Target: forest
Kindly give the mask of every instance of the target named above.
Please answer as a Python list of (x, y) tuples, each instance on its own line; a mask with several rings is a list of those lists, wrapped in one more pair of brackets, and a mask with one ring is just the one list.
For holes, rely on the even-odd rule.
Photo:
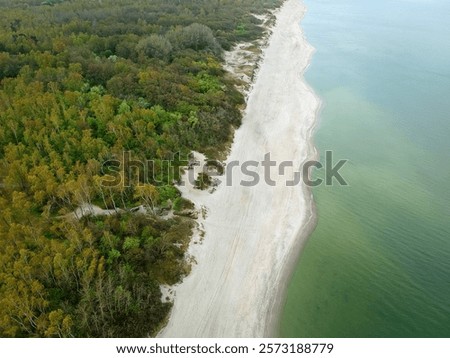
[[(239, 127), (244, 97), (236, 90), (233, 78), (222, 69), (223, 52), (239, 42), (254, 40), (262, 36), (261, 22), (251, 14), (262, 14), (280, 5), (283, 0), (15, 0), (0, 0), (0, 191), (0, 337), (144, 337), (155, 335), (167, 319), (172, 304), (162, 296), (160, 285), (178, 283), (189, 271), (189, 263), (185, 258), (194, 223), (190, 212), (191, 204), (183, 199), (174, 185), (179, 178), (177, 171), (166, 171), (156, 164), (150, 176), (126, 175), (130, 180), (120, 185), (104, 185), (116, 173), (103, 164), (118, 160), (126, 173), (123, 152), (131, 153), (133, 160), (152, 160), (157, 164), (175, 157), (187, 158), (191, 150), (213, 153), (224, 150), (230, 142), (234, 128)], [(77, 208), (86, 204), (113, 211), (112, 215), (73, 215)], [(175, 214), (168, 218), (160, 214), (172, 210)], [(145, 212), (130, 210), (140, 206), (145, 208)]]

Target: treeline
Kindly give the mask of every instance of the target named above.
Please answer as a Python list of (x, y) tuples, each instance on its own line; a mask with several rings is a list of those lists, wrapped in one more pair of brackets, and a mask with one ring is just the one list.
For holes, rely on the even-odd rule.
[[(258, 20), (250, 13), (262, 13), (280, 4), (280, 0), (248, 0), (54, 1), (0, 1), (0, 190), (0, 337), (141, 337), (157, 333), (172, 306), (161, 295), (160, 284), (175, 284), (188, 272), (189, 266), (184, 257), (193, 225), (189, 217), (190, 207), (172, 184), (178, 179), (177, 172), (166, 172), (160, 164), (178, 153), (184, 158), (193, 150), (211, 153), (223, 149), (240, 121), (240, 107), (243, 103), (243, 96), (235, 90), (233, 81), (221, 67), (221, 53), (237, 41), (255, 39), (263, 33)], [(135, 176), (126, 186), (105, 186), (104, 182), (112, 173), (105, 170), (103, 163), (122, 159), (124, 152), (131, 153), (134, 160), (152, 160), (156, 163), (150, 177)], [(113, 216), (73, 215), (76, 209), (86, 204), (113, 211)], [(168, 219), (157, 214), (171, 210), (178, 214)], [(129, 210), (140, 206), (146, 210)]]

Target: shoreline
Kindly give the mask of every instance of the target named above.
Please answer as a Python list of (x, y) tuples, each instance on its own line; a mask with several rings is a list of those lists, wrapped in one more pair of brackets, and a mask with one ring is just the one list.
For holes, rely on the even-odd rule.
[[(236, 132), (227, 163), (236, 160), (240, 162), (262, 159), (264, 153), (271, 153), (278, 163), (288, 160), (294, 163), (293, 170), (283, 177), (275, 175), (276, 186), (272, 187), (262, 183), (250, 188), (235, 184), (231, 186), (220, 185), (213, 194), (196, 190), (188, 186), (180, 188), (184, 197), (192, 201), (197, 208), (208, 213), (199, 218), (198, 235), (205, 234), (201, 241), (194, 238), (188, 254), (198, 262), (183, 282), (174, 287), (174, 305), (166, 327), (159, 333), (158, 337), (269, 337), (278, 335), (282, 310), (287, 296), (287, 288), (305, 243), (316, 224), (315, 206), (311, 191), (303, 184), (290, 187), (285, 185), (286, 177), (293, 177), (295, 168), (299, 168), (303, 163), (318, 156), (312, 138), (321, 104), (320, 100), (306, 83), (303, 76), (310, 63), (314, 50), (307, 42), (299, 25), (307, 9), (300, 0), (287, 0), (276, 13), (277, 18), (267, 47), (263, 50), (262, 59), (255, 81), (251, 86), (242, 124)], [(248, 178), (240, 172), (233, 172), (233, 184)], [(258, 167), (257, 171), (262, 175), (262, 169)]]
[[(264, 337), (268, 338), (273, 337), (280, 337), (280, 332), (283, 309), (286, 303), (288, 294), (288, 288), (299, 262), (300, 257), (307, 242), (317, 226), (318, 221), (317, 208), (312, 189), (302, 184), (304, 196), (309, 199), (309, 216), (305, 223), (299, 228), (297, 236), (297, 246), (293, 248), (291, 256), (286, 262), (286, 266), (282, 278), (278, 284), (279, 294), (275, 299), (273, 307), (274, 314), (267, 320), (267, 333)], [(304, 76), (310, 65), (316, 49), (308, 42), (301, 24), (308, 10), (303, 0), (298, 0), (303, 10), (301, 16), (298, 20), (298, 28), (304, 44), (310, 51), (307, 57), (307, 63), (301, 71), (301, 80), (316, 102), (316, 108), (314, 112), (314, 119), (307, 130), (308, 134), (307, 147), (307, 157), (302, 164), (309, 160), (320, 160), (320, 154), (314, 142), (314, 132), (316, 131), (323, 108), (323, 102), (306, 80)]]

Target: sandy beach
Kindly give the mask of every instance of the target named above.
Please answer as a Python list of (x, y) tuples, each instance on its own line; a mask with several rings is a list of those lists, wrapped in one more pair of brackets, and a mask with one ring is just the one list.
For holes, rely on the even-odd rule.
[(277, 14), (277, 22), (275, 26), (254, 84), (250, 92), (242, 126), (237, 130), (227, 163), (230, 171), (230, 163), (237, 161), (241, 164), (247, 161), (262, 162), (266, 154), (270, 152), (271, 160), (276, 162), (293, 161), (293, 168), (286, 168), (284, 175), (280, 175), (278, 167), (272, 167), (271, 178), (276, 185), (270, 185), (264, 181), (264, 169), (260, 164), (248, 168), (259, 174), (260, 180), (257, 185), (249, 186), (240, 185), (242, 180), (247, 181), (252, 179), (236, 166), (229, 178), (233, 181), (227, 185), (224, 177), (219, 178), (222, 182), (214, 193), (196, 190), (189, 186), (180, 188), (184, 195), (207, 214), (199, 219), (200, 230), (204, 231), (203, 240), (195, 239), (189, 251), (196, 261), (189, 276), (175, 288), (174, 305), (168, 324), (160, 333), (159, 337), (257, 337), (276, 336), (281, 312), (289, 279), (305, 241), (315, 225), (314, 204), (309, 189), (302, 183), (288, 187), (285, 182), (291, 179), (302, 163), (315, 157), (315, 152), (311, 138), (320, 102), (302, 76), (309, 63), (314, 50), (306, 41), (299, 24), (305, 12), (305, 6), (298, 0), (287, 0)]

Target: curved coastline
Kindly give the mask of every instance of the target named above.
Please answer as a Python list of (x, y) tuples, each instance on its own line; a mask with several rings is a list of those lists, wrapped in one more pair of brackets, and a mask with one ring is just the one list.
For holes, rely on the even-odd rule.
[[(302, 185), (304, 197), (309, 199), (305, 208), (308, 211), (307, 218), (299, 228), (290, 256), (286, 259), (284, 271), (279, 281), (278, 288), (279, 294), (275, 296), (273, 305), (272, 314), (267, 319), (266, 331), (264, 337), (279, 337), (282, 314), (287, 298), (289, 285), (294, 274), (302, 252), (309, 238), (316, 228), (318, 220), (317, 212), (312, 189), (306, 185)], [(314, 143), (314, 134), (317, 128), (323, 106), (323, 101), (315, 92), (313, 88), (308, 84), (304, 76), (310, 65), (316, 49), (308, 42), (301, 24), (307, 12), (307, 8), (303, 0), (298, 0), (303, 8), (303, 12), (298, 20), (299, 25), (298, 27), (304, 46), (308, 48), (307, 63), (301, 70), (301, 74), (299, 77), (316, 102), (316, 107), (314, 113), (314, 118), (307, 130), (307, 139), (305, 143), (307, 147), (306, 151), (307, 155), (302, 165), (308, 161), (320, 159), (320, 155)]]
[[(304, 244), (316, 225), (315, 208), (311, 190), (303, 184), (289, 187), (285, 184), (287, 178), (293, 179), (295, 170), (308, 160), (317, 159), (317, 154), (312, 139), (313, 133), (321, 106), (321, 101), (306, 83), (303, 76), (310, 63), (314, 50), (306, 40), (299, 24), (306, 11), (304, 4), (298, 0), (286, 0), (277, 14), (277, 21), (264, 54), (261, 65), (250, 92), (242, 126), (235, 132), (235, 139), (227, 162), (263, 161), (265, 153), (270, 153), (276, 162), (293, 161), (293, 168), (282, 176), (272, 172), (276, 185), (270, 186), (261, 182), (252, 187), (238, 186), (239, 180), (249, 180), (241, 171), (232, 173), (233, 186), (221, 184), (215, 193), (200, 192), (187, 185), (181, 188), (183, 195), (209, 214), (199, 219), (200, 228), (206, 233), (202, 244), (191, 245), (189, 252), (197, 262), (191, 273), (175, 290), (174, 306), (167, 325), (160, 333), (159, 337), (255, 337), (276, 336), (289, 282)], [(262, 168), (258, 166), (257, 171), (260, 176), (265, 177)]]

